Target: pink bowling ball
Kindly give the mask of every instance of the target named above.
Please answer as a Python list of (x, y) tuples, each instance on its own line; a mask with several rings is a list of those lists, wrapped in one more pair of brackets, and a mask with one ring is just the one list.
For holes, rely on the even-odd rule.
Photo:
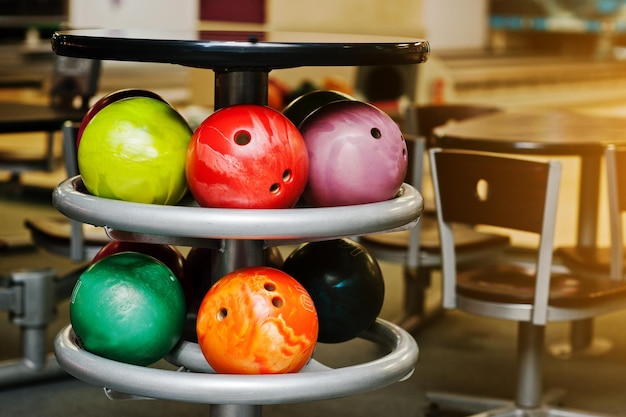
[(308, 182), (302, 197), (308, 204), (318, 207), (341, 206), (376, 202), (391, 199), (396, 195), (405, 178), (408, 161), (406, 142), (398, 126), (389, 115), (372, 105), (358, 101), (338, 101), (324, 105), (307, 117), (299, 127), (305, 141), (309, 155), (309, 175)]

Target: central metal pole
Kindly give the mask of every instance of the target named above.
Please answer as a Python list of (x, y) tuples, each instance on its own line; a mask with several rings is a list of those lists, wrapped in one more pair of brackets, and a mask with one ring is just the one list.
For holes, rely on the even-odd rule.
[[(239, 71), (215, 70), (215, 95), (214, 106), (215, 110), (238, 104), (254, 104), (267, 105), (268, 99), (268, 72), (258, 71)], [(237, 269), (249, 266), (263, 265), (265, 257), (265, 242), (261, 241), (251, 240), (223, 239), (219, 249), (215, 253), (212, 260), (212, 269), (211, 280), (213, 284), (225, 275)], [(210, 417), (262, 417), (262, 405), (212, 404), (210, 408)]]
[(211, 276), (212, 284), (225, 275), (237, 269), (246, 267), (263, 265), (265, 257), (265, 245), (263, 241), (247, 240), (240, 240), (228, 239), (223, 241), (219, 250), (215, 252), (212, 262), (213, 267)]
[[(266, 105), (268, 101), (268, 85), (269, 71), (222, 70), (215, 70), (215, 110), (237, 104), (255, 104)], [(226, 274), (236, 269), (248, 266), (262, 265), (264, 257), (264, 242), (260, 241), (236, 240), (227, 239), (222, 241), (221, 247), (213, 259), (212, 280), (214, 282)]]
[(266, 105), (268, 102), (268, 83), (269, 73), (261, 71), (223, 71), (215, 70), (215, 89), (214, 104), (215, 110), (235, 104), (257, 104)]
[(215, 405), (210, 405), (210, 417), (262, 417), (262, 407), (257, 405), (226, 405), (219, 404)]

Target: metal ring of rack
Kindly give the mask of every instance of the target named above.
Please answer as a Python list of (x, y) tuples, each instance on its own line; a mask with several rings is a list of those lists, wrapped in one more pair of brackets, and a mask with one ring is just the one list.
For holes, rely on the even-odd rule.
[(263, 375), (232, 375), (211, 373), (208, 364), (202, 362), (197, 344), (188, 342), (180, 344), (167, 358), (175, 365), (184, 367), (184, 371), (132, 365), (106, 359), (81, 349), (76, 342), (71, 326), (64, 328), (55, 338), (55, 352), (59, 363), (67, 372), (81, 380), (96, 386), (106, 387), (109, 398), (127, 398), (140, 397), (209, 404), (236, 404), (259, 405), (303, 402), (343, 397), (377, 389), (407, 378), (412, 374), (418, 355), (417, 345), (412, 336), (397, 326), (382, 319), (378, 319), (362, 337), (388, 349), (389, 353), (369, 362), (340, 368), (331, 368), (313, 360), (298, 373)]

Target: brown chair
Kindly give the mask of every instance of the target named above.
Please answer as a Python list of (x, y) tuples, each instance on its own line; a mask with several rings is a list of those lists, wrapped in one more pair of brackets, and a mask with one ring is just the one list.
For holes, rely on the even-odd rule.
[[(456, 309), (480, 316), (518, 322), (518, 368), (517, 393), (513, 401), (439, 392), (428, 392), (427, 397), (433, 406), (453, 409), (478, 416), (522, 416), (591, 417), (593, 413), (552, 407), (544, 402), (542, 396), (542, 357), (545, 351), (544, 338), (546, 324), (594, 317), (626, 308), (626, 283), (619, 280), (588, 280), (571, 274), (553, 272), (553, 249), (561, 166), (558, 161), (543, 161), (464, 151), (432, 149), (430, 153), (439, 228), (441, 237), (443, 265), (443, 306), (448, 309)], [(490, 264), (458, 270), (452, 223), (462, 223), (470, 225), (486, 225), (534, 234), (538, 237), (537, 252), (534, 263), (516, 263), (506, 256), (494, 258)]]
[[(624, 264), (626, 255), (624, 248), (623, 222), (622, 218), (626, 208), (626, 150), (609, 144), (605, 151), (605, 172), (607, 183), (609, 230), (610, 246), (560, 246), (555, 251), (555, 256), (563, 266), (569, 269), (573, 274), (591, 279), (622, 279), (624, 275)], [(589, 320), (580, 323), (573, 323), (572, 333), (565, 342), (558, 342), (551, 345), (550, 350), (555, 357), (567, 359), (577, 354), (588, 355), (600, 355), (610, 350), (613, 344), (611, 340), (601, 337), (595, 337), (593, 333), (593, 322)]]
[[(437, 315), (441, 310), (436, 302), (434, 307), (427, 302), (426, 293), (431, 284), (432, 272), (441, 268), (441, 252), (435, 212), (427, 207), (418, 224), (410, 230), (363, 236), (359, 241), (378, 259), (403, 264), (404, 296), (403, 315), (396, 321), (404, 328), (411, 331)], [(424, 169), (426, 143), (434, 128), (455, 120), (459, 120), (499, 111), (496, 107), (451, 104), (449, 105), (425, 105), (412, 107), (407, 113), (406, 120), (410, 129), (406, 137), (409, 152), (409, 170), (406, 181), (422, 191), (423, 177), (428, 170)], [(458, 262), (462, 265), (480, 261), (499, 253), (509, 245), (509, 238), (504, 235), (480, 232), (474, 228), (455, 224), (454, 228), (459, 253)]]
[(617, 148), (613, 145), (608, 145), (605, 151), (605, 170), (606, 174), (610, 231), (610, 246), (595, 246), (591, 247), (571, 246), (557, 248), (555, 253), (566, 267), (576, 274), (591, 278), (621, 280), (624, 276), (624, 266), (625, 262), (623, 224), (622, 217), (626, 210), (626, 148)]
[(0, 101), (0, 134), (11, 134), (33, 132), (45, 132), (45, 140), (40, 147), (35, 148), (23, 146), (19, 143), (11, 143), (0, 147), (0, 170), (12, 172), (11, 182), (19, 184), (20, 174), (25, 171), (40, 171), (49, 172), (61, 165), (60, 155), (54, 153), (54, 135), (61, 131), (63, 124), (67, 121), (80, 122), (89, 107), (89, 100), (96, 93), (99, 79), (101, 63), (97, 60), (57, 56), (54, 63), (53, 72), (50, 83), (49, 98), (49, 103), (45, 105)]

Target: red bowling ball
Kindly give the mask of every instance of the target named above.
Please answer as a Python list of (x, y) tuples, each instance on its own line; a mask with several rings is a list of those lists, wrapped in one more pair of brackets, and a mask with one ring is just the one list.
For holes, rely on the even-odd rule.
[(359, 101), (342, 100), (323, 105), (304, 120), (300, 126), (309, 154), (309, 180), (302, 197), (309, 204), (316, 207), (333, 206), (341, 206), (376, 202), (391, 199), (396, 195), (405, 177), (408, 163), (408, 156), (406, 142), (398, 126), (389, 115), (372, 105)]
[(309, 167), (307, 150), (301, 134), (291, 121), (278, 111), (265, 106), (250, 104), (241, 104), (223, 108), (212, 114), (200, 124), (194, 133), (188, 150), (186, 164), (186, 174), (188, 185), (194, 197), (201, 206), (221, 208), (289, 208), (297, 203), (306, 185)]

